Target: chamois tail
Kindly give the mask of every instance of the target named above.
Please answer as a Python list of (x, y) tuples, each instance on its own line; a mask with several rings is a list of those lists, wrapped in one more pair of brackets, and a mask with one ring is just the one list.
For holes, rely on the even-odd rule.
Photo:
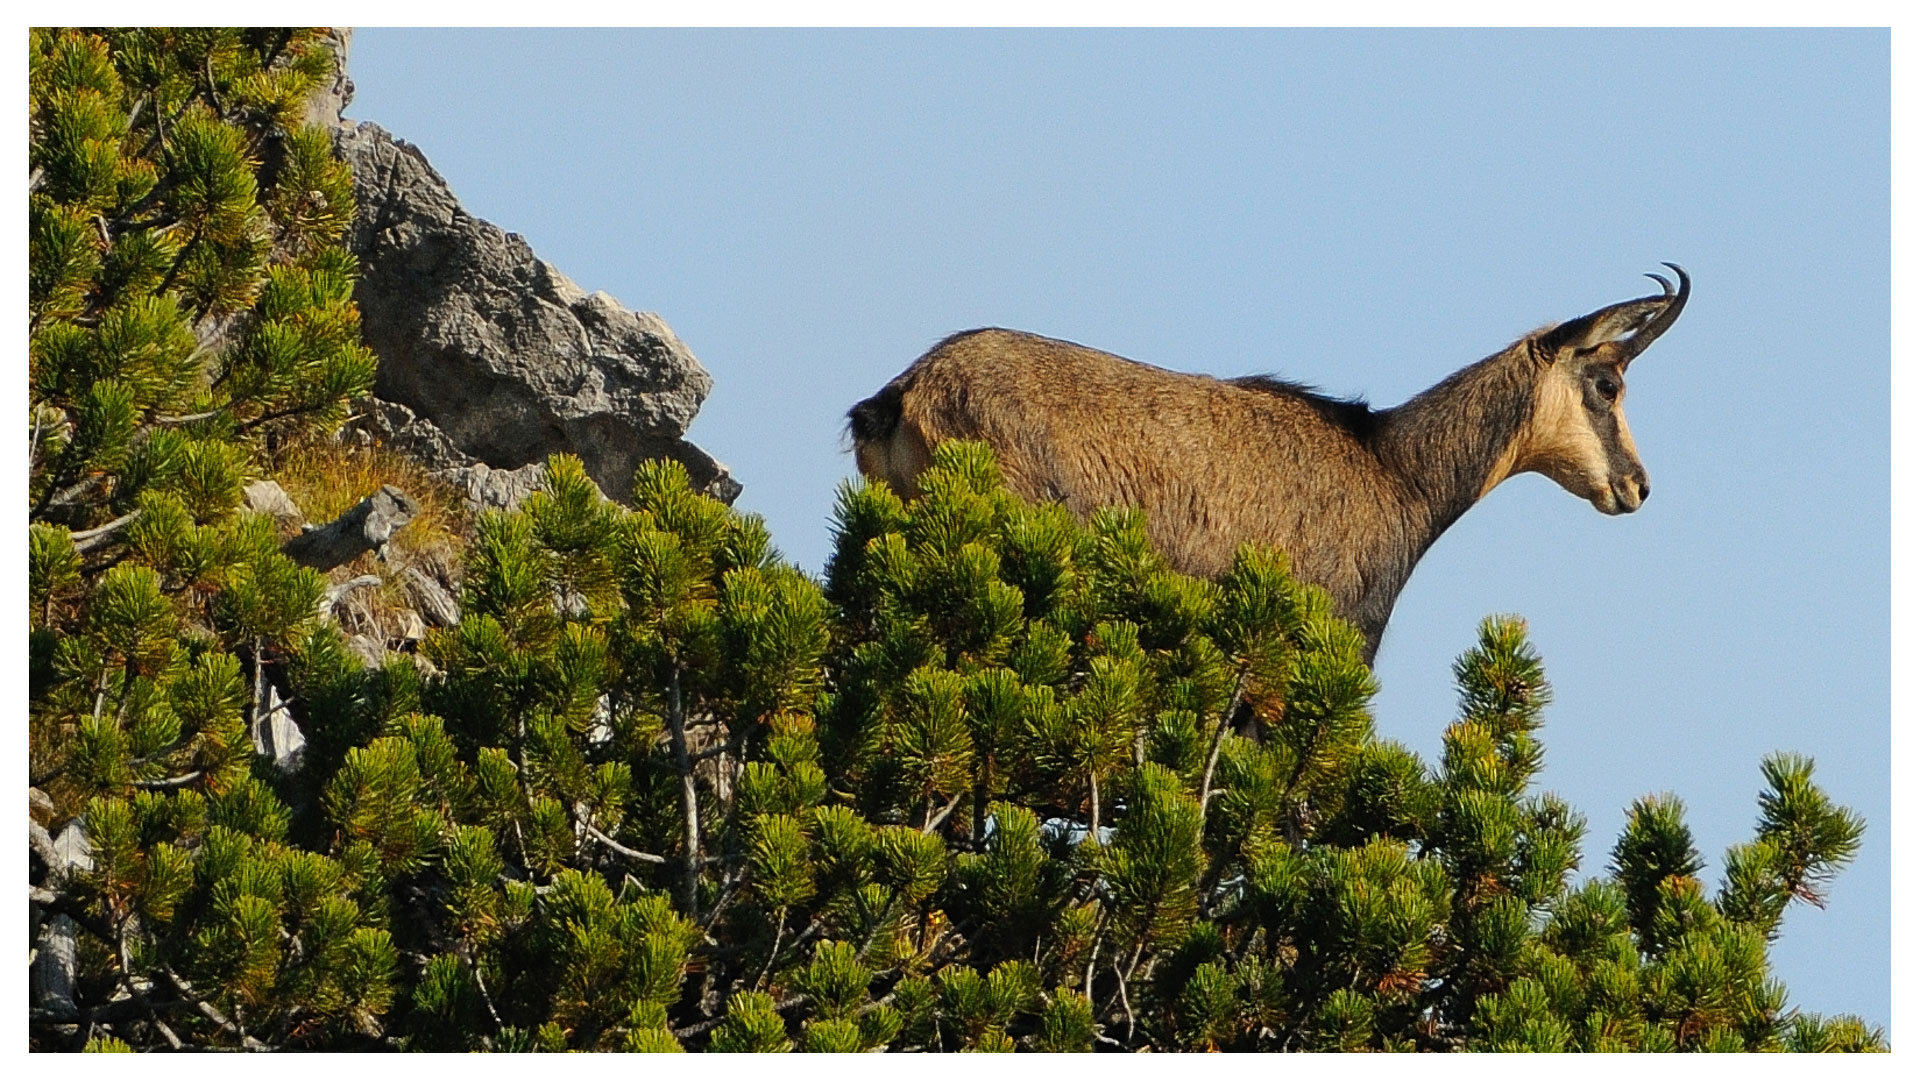
[(848, 412), (848, 429), (857, 447), (889, 439), (897, 430), (902, 414), (901, 403), (902, 391), (896, 383), (890, 383), (876, 394), (854, 405)]
[(850, 408), (848, 430), (853, 440), (857, 467), (868, 478), (887, 483), (903, 498), (909, 498), (918, 491), (917, 477), (930, 463), (930, 448), (928, 442), (912, 423), (903, 421), (903, 389), (897, 381)]

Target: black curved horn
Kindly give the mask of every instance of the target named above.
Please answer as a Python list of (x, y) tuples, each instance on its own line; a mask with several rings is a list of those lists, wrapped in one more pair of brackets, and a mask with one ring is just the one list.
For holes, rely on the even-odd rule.
[(1664, 294), (1665, 304), (1658, 314), (1622, 344), (1627, 352), (1626, 359), (1630, 360), (1648, 347), (1677, 320), (1690, 295), (1690, 278), (1683, 268), (1671, 262), (1663, 262), (1678, 278), (1677, 292), (1661, 275), (1647, 274), (1662, 285)]

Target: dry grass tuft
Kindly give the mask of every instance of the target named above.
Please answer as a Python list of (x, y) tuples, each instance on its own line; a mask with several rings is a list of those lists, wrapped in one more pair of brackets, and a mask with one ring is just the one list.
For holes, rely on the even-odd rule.
[(365, 635), (396, 649), (417, 638), (421, 628), (405, 585), (405, 569), (415, 567), (458, 596), (463, 552), (473, 526), (463, 494), (405, 456), (385, 448), (324, 440), (282, 452), (274, 476), (312, 524), (329, 522), (388, 483), (402, 490), (419, 504), (419, 513), (392, 537), (385, 563), (370, 551), (329, 573), (334, 584), (367, 574), (379, 575), (382, 585), (353, 590), (335, 608), (342, 631), (350, 636)]

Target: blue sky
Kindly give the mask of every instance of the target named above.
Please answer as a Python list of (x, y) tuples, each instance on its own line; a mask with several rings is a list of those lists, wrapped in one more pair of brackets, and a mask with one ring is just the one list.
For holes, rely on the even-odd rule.
[(1652, 291), (1643, 274), (1672, 259), (1694, 275), (1696, 295), (1677, 325), (1632, 366), (1626, 406), (1654, 494), (1638, 514), (1608, 519), (1538, 475), (1504, 484), (1435, 545), (1403, 594), (1378, 658), (1377, 728), (1434, 760), (1454, 708), (1450, 664), (1489, 612), (1525, 615), (1554, 685), (1543, 782), (1588, 816), (1583, 872), (1601, 872), (1632, 799), (1662, 790), (1682, 797), (1714, 884), (1724, 848), (1751, 837), (1761, 756), (1776, 749), (1812, 754), (1827, 791), (1868, 818), (1864, 850), (1822, 909), (1796, 908), (1773, 953), (1799, 1007), (1890, 1021), (1890, 66), (1886, 31), (1639, 32), (360, 31), (352, 41), (353, 119), (373, 120), (421, 148), (472, 212), (517, 233), (579, 284), (664, 316), (717, 380), (690, 437), (731, 466), (785, 554), (814, 572), (825, 562), (835, 485), (854, 471), (842, 439), (845, 412), (950, 331), (991, 323), (1062, 337), (1166, 367), (1225, 375), (1270, 371), (1391, 406), (1534, 328)]

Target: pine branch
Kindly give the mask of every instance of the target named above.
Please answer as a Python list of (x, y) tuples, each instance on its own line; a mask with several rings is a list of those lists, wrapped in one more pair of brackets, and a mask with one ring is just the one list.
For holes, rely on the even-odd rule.
[(345, 582), (329, 586), (326, 590), (318, 607), (320, 616), (324, 620), (330, 618), (334, 608), (347, 594), (362, 588), (383, 585), (383, 579), (374, 573), (358, 576)]
[(761, 989), (772, 970), (779, 955), (782, 938), (784, 934), (788, 909), (784, 904), (779, 910), (774, 938), (766, 963), (752, 988), (757, 991)]
[(139, 520), (143, 511), (136, 509), (100, 527), (69, 534), (76, 551), (85, 553), (103, 545), (119, 530)]
[(1133, 959), (1129, 964), (1129, 972), (1121, 973), (1117, 961), (1113, 964), (1113, 969), (1118, 979), (1118, 998), (1127, 1020), (1127, 1028), (1126, 1043), (1132, 1044), (1136, 1027), (1136, 1019), (1127, 994), (1127, 983), (1133, 968), (1137, 963), (1141, 950), (1144, 946), (1144, 941), (1136, 948)]
[(70, 468), (63, 468), (49, 478), (47, 489), (30, 512), (30, 520), (41, 520), (44, 514), (52, 508), (72, 505), (97, 486), (102, 477), (85, 477), (66, 486), (74, 470)]
[[(727, 1020), (725, 1013), (682, 1028), (671, 1029), (674, 1037), (682, 1041), (708, 1032), (718, 1027)], [(775, 1003), (774, 1012), (784, 1013), (810, 1002), (811, 998), (804, 994), (793, 994)]]
[(186, 774), (155, 780), (135, 780), (130, 782), (133, 787), (149, 790), (161, 790), (182, 787), (199, 780), (204, 774), (204, 770), (195, 770)]
[(668, 699), (668, 715), (671, 744), (681, 782), (680, 798), (683, 821), (684, 869), (682, 888), (682, 908), (690, 920), (699, 921), (698, 904), (698, 888), (701, 862), (699, 810), (697, 785), (686, 737), (686, 721), (679, 668), (676, 663), (671, 674)]
[(271, 1051), (274, 1047), (248, 1034), (237, 1024), (205, 998), (198, 995), (192, 986), (165, 965), (161, 965), (158, 970), (196, 1011), (227, 1033), (238, 1038), (245, 1049), (258, 1052)]
[(28, 472), (30, 478), (38, 465), (38, 447), (43, 429), (44, 414), (37, 403), (32, 407), (33, 419), (33, 425), (30, 436)]
[(1100, 796), (1097, 767), (1090, 767), (1089, 774), (1091, 805), (1090, 825), (1088, 836), (1096, 846), (1101, 846), (1100, 833)]
[(1089, 957), (1085, 970), (1083, 995), (1090, 1003), (1094, 998), (1094, 973), (1102, 941), (1102, 936), (1109, 918), (1109, 911), (1102, 904), (1102, 909), (1097, 920)]
[(468, 957), (468, 963), (474, 975), (475, 981), (489, 1014), (494, 1021), (496, 1033), (505, 1026), (498, 1012), (491, 994), (486, 984), (477, 958)]
[(579, 823), (583, 830), (596, 841), (615, 853), (632, 860), (653, 865), (669, 865), (671, 861), (665, 857), (628, 848), (614, 840), (588, 822), (583, 820)]
[(1213, 777), (1228, 728), (1242, 700), (1247, 675), (1244, 669), (1237, 676), (1233, 692), (1214, 734), (1203, 773), (1199, 797), (1202, 830), (1204, 830), (1206, 815), (1213, 792), (1211, 786)]
[(134, 982), (132, 975), (131, 951), (128, 944), (127, 933), (131, 920), (122, 920), (116, 936), (119, 964), (118, 980), (131, 999), (141, 1006), (149, 1023), (153, 1025), (176, 1051), (184, 1049), (181, 1039), (158, 1017), (157, 1011), (148, 994)]
[(703, 931), (708, 931), (716, 924), (720, 916), (731, 903), (743, 890), (747, 876), (742, 873), (725, 886), (714, 906), (708, 913), (700, 924)]
[(928, 835), (932, 833), (949, 817), (965, 796), (964, 792), (954, 794), (945, 807), (927, 821), (922, 830), (922, 835)]
[(164, 426), (173, 426), (197, 422), (219, 416), (225, 410), (217, 408), (196, 413), (184, 415), (154, 415), (149, 418), (151, 423)]

